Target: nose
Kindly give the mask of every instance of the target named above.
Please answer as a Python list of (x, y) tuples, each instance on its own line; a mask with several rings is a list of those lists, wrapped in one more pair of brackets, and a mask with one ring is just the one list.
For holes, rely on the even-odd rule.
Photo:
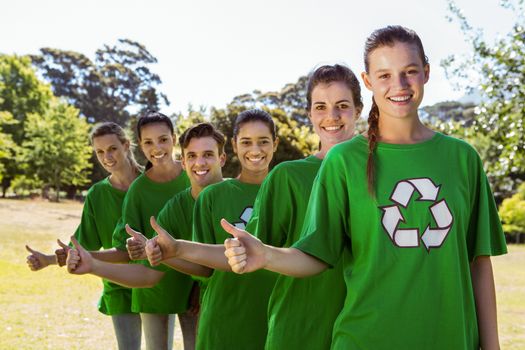
[(196, 161), (195, 162), (196, 165), (205, 165), (206, 163), (206, 158), (204, 157), (197, 157)]
[(400, 74), (395, 81), (396, 85), (401, 89), (407, 88), (408, 86), (408, 80), (405, 74)]
[(340, 112), (339, 108), (338, 108), (334, 106), (334, 107), (331, 108), (330, 118), (331, 117), (333, 119), (340, 119)]

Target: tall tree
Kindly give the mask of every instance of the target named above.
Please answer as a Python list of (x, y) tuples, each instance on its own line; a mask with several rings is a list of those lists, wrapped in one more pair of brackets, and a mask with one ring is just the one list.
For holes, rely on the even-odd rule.
[[(28, 57), (22, 57), (11, 55), (0, 55), (0, 113), (2, 113), (2, 132), (6, 135), (0, 142), (4, 143), (4, 147), (8, 146), (10, 151), (3, 149), (10, 155), (16, 146), (21, 144), (24, 137), (24, 124), (29, 113), (43, 113), (47, 108), (52, 97), (51, 89), (45, 84), (38, 79)], [(14, 157), (8, 156), (4, 157), (0, 157), (0, 163), (3, 170), (2, 183), (2, 194), (5, 198), (5, 194), (15, 176), (20, 172), (20, 168)]]
[(119, 39), (116, 45), (105, 45), (95, 53), (95, 60), (91, 61), (86, 55), (76, 52), (50, 48), (42, 48), (39, 55), (32, 57), (34, 63), (40, 70), (45, 78), (51, 83), (54, 93), (58, 96), (63, 96), (68, 102), (77, 107), (82, 115), (86, 117), (89, 122), (112, 121), (124, 126), (128, 123), (131, 117), (148, 109), (159, 109), (161, 104), (169, 104), (168, 98), (157, 90), (162, 79), (149, 68), (158, 61), (142, 44), (128, 39)]
[(19, 157), (26, 166), (25, 170), (28, 177), (41, 181), (44, 186), (50, 186), (54, 188), (56, 193), (55, 201), (59, 201), (60, 190), (67, 185), (81, 186), (88, 183), (89, 170), (91, 166), (89, 161), (92, 152), (88, 142), (89, 125), (84, 118), (80, 117), (78, 109), (63, 102), (55, 99), (44, 113), (40, 114), (34, 113), (28, 115), (25, 127), (25, 133), (26, 137), (22, 144), (22, 149)]
[(458, 21), (466, 39), (471, 44), (472, 55), (468, 57), (453, 55), (442, 62), (448, 76), (456, 83), (468, 88), (481, 88), (482, 102), (475, 110), (475, 115), (469, 128), (461, 122), (455, 127), (451, 124), (449, 132), (481, 144), (487, 173), (498, 200), (510, 196), (525, 179), (525, 127), (524, 123), (525, 107), (525, 11), (524, 0), (502, 0), (502, 6), (516, 14), (514, 25), (510, 32), (493, 42), (488, 42), (484, 37), (482, 30), (474, 28), (453, 1), (449, 1), (450, 19)]

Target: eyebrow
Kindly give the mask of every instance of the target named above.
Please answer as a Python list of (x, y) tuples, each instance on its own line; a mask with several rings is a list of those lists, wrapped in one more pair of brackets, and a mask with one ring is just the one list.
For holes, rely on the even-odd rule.
[[(338, 104), (337, 103), (345, 102), (350, 103), (351, 101), (347, 99), (341, 99), (343, 100), (339, 100), (334, 103)], [(314, 105), (319, 104), (326, 104), (326, 102), (318, 101), (320, 102), (315, 102), (313, 103)]]
[[(238, 140), (250, 140), (253, 138), (251, 137), (242, 137)], [(270, 139), (270, 137), (268, 136), (261, 136), (256, 138), (260, 139)]]
[[(417, 63), (411, 63), (407, 65), (402, 68), (404, 69), (416, 66), (416, 67), (419, 66)], [(391, 69), (381, 69), (374, 71), (375, 73), (379, 73), (391, 71)]]

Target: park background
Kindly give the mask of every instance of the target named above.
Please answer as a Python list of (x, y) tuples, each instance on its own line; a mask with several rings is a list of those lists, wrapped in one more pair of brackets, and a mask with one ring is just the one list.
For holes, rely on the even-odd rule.
[[(24, 243), (45, 251), (53, 251), (55, 238), (67, 239), (79, 222), (82, 197), (91, 184), (106, 176), (93, 157), (87, 137), (93, 122), (115, 121), (133, 133), (134, 122), (147, 109), (158, 109), (172, 118), (179, 133), (194, 122), (209, 120), (230, 136), (232, 121), (240, 111), (255, 107), (266, 108), (276, 120), (281, 141), (275, 162), (303, 157), (315, 150), (317, 144), (304, 109), (306, 76), (314, 67), (328, 63), (345, 63), (358, 74), (363, 70), (362, 52), (365, 39), (375, 28), (398, 23), (418, 31), (431, 65), (431, 75), (419, 115), (431, 128), (469, 141), (480, 153), (494, 193), (509, 244), (510, 255), (494, 259), (498, 297), (500, 327), (503, 349), (525, 348), (525, 250), (521, 242), (525, 241), (525, 142), (523, 117), (525, 112), (525, 8), (524, 0), (390, 1), (357, 2), (332, 0), (320, 1), (200, 1), (191, 3), (154, 1), (20, 1), (0, 1), (2, 12), (0, 50), (0, 177), (3, 197), (0, 201), (0, 306), (5, 310), (0, 317), (0, 349), (38, 348), (115, 348), (110, 320), (95, 311), (100, 286), (97, 278), (70, 276), (58, 268), (32, 274), (25, 265)], [(359, 131), (366, 130), (366, 114), (372, 97), (363, 87), (364, 113), (358, 124)], [(224, 172), (227, 177), (236, 174), (238, 163), (228, 147), (230, 157)]]

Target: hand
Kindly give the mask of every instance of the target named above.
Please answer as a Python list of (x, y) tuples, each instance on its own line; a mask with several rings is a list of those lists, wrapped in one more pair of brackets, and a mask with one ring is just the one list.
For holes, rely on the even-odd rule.
[(29, 268), (33, 271), (37, 271), (42, 269), (48, 266), (50, 263), (48, 259), (48, 256), (38, 251), (36, 251), (32, 249), (27, 245), (25, 247), (27, 251), (31, 253), (32, 254), (28, 255), (26, 260)]
[(85, 250), (78, 242), (74, 236), (71, 236), (71, 241), (76, 249), (69, 249), (66, 261), (67, 269), (69, 273), (76, 274), (80, 275), (92, 272), (93, 268), (93, 259), (88, 251)]
[(158, 265), (162, 260), (178, 256), (178, 243), (176, 239), (172, 237), (169, 233), (158, 224), (152, 215), (150, 218), (150, 223), (152, 227), (158, 235), (152, 239), (149, 247), (150, 253), (147, 252), (148, 259), (153, 266)]
[(225, 231), (234, 236), (234, 238), (229, 238), (225, 240), (224, 245), (226, 249), (224, 254), (228, 258), (228, 262), (233, 272), (240, 274), (254, 271), (265, 267), (267, 263), (266, 250), (264, 244), (257, 238), (245, 231), (237, 228), (224, 219), (221, 220), (221, 225)]
[(65, 266), (68, 253), (68, 251), (72, 248), (60, 241), (60, 239), (57, 239), (57, 242), (61, 248), (55, 250), (56, 259), (59, 266)]
[(131, 260), (142, 260), (147, 258), (145, 250), (145, 246), (148, 239), (141, 233), (132, 229), (127, 223), (125, 227), (127, 233), (132, 237), (127, 239), (126, 243), (127, 251), (128, 249), (128, 254)]

